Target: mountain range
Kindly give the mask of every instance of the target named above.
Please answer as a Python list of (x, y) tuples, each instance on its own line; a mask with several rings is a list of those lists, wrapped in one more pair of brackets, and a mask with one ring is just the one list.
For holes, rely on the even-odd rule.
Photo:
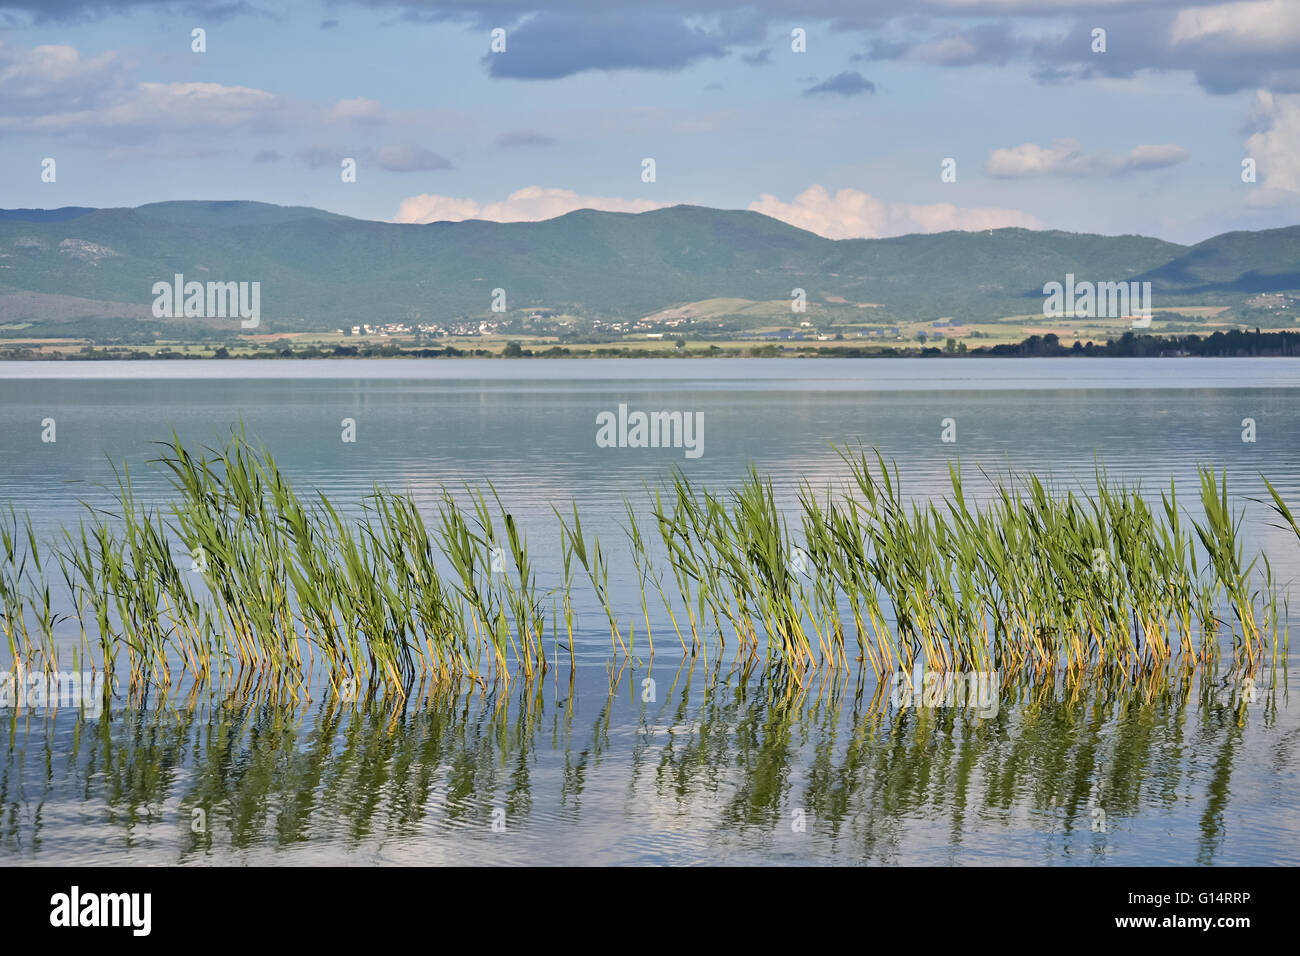
[(1073, 274), (1082, 281), (1151, 281), (1154, 306), (1222, 305), (1237, 309), (1258, 293), (1300, 291), (1300, 227), (1226, 233), (1189, 246), (1136, 235), (1113, 236), (1018, 229), (914, 235), (883, 239), (827, 239), (755, 212), (681, 206), (634, 214), (581, 210), (541, 222), (462, 221), (414, 225), (354, 219), (316, 209), (240, 201), (180, 201), (107, 209), (0, 210), (0, 323), (40, 323), (54, 333), (58, 324), (93, 319), (152, 320), (153, 284), (183, 273), (187, 281), (261, 281), (262, 331), (329, 329), (361, 323), (489, 318), (495, 289), (502, 289), (511, 314), (541, 309), (592, 319), (634, 319), (706, 299), (790, 302), (793, 288), (805, 289), (810, 306), (895, 322), (944, 317), (981, 321), (1041, 311), (1044, 284)]

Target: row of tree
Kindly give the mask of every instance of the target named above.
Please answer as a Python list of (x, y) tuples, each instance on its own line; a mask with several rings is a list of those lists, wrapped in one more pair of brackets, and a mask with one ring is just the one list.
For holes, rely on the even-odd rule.
[(1094, 355), (1118, 357), (1158, 357), (1164, 355), (1181, 355), (1209, 357), (1283, 356), (1290, 357), (1300, 355), (1300, 332), (1262, 332), (1258, 328), (1253, 331), (1236, 329), (1215, 332), (1207, 336), (1194, 334), (1163, 336), (1159, 335), (1140, 335), (1128, 330), (1120, 338), (1099, 344), (1090, 341), (1083, 343), (1076, 342), (1070, 347), (1063, 346), (1056, 334), (1034, 335), (1017, 344), (1007, 344), (975, 349), (971, 354), (1035, 356)]

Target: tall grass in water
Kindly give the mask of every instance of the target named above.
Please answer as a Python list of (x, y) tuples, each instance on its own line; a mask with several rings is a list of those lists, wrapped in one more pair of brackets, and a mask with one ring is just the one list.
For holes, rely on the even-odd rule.
[[(951, 493), (941, 502), (911, 503), (879, 454), (841, 452), (850, 480), (844, 494), (801, 488), (793, 518), (779, 507), (772, 482), (752, 467), (739, 487), (720, 494), (698, 486), (681, 473), (649, 493), (649, 522), (624, 502), (639, 607), (619, 608), (612, 588), (610, 554), (583, 527), (578, 508), (557, 509), (563, 572), (555, 588), (543, 593), (525, 535), (494, 489), (443, 492), (430, 525), (410, 496), (378, 489), (349, 514), (321, 494), (299, 497), (268, 452), (235, 435), (221, 447), (190, 451), (174, 434), (157, 459), (175, 494), (166, 508), (140, 504), (127, 471), (119, 477), (117, 513), (89, 512), (53, 551), (80, 628), (80, 648), (111, 672), (122, 657), (132, 686), (171, 683), (175, 662), (196, 681), (298, 689), (323, 672), (334, 692), (384, 684), (403, 696), (419, 681), (528, 679), (548, 670), (545, 601), (552, 599), (550, 646), (574, 658), (575, 590), (589, 586), (608, 626), (612, 653), (633, 653), (638, 610), (652, 655), (655, 647), (649, 591), (658, 596), (684, 653), (726, 652), (801, 687), (810, 670), (841, 671), (859, 662), (880, 677), (900, 667), (1041, 673), (1060, 667), (1077, 674), (1098, 666), (1135, 673), (1212, 661), (1227, 631), (1235, 660), (1252, 665), (1279, 633), (1277, 594), (1267, 556), (1247, 560), (1224, 476), (1204, 468), (1199, 477), (1200, 520), (1187, 519), (1172, 483), (1153, 508), (1138, 488), (1117, 486), (1100, 470), (1092, 494), (1054, 491), (1032, 474), (1020, 482), (995, 482), (985, 503), (970, 500), (960, 470), (950, 467)], [(0, 618), (11, 659), (51, 667), (57, 607), (48, 583), (51, 556), (12, 508), (0, 517)], [(1270, 484), (1274, 510), (1300, 535), (1295, 518)]]
[[(1174, 487), (1161, 495), (1161, 512), (1154, 512), (1137, 488), (1116, 487), (1099, 471), (1095, 495), (1054, 494), (1033, 474), (1019, 484), (995, 484), (992, 505), (982, 509), (969, 506), (959, 473), (953, 469), (946, 517), (933, 505), (905, 507), (897, 483), (877, 455), (875, 473), (865, 455), (844, 456), (863, 499), (849, 506), (865, 511), (866, 542), (860, 555), (896, 609), (900, 660), (923, 654), (930, 665), (977, 669), (1064, 666), (1075, 670), (1096, 663), (1144, 667), (1161, 665), (1177, 655), (1192, 663), (1210, 658), (1218, 649), (1217, 632), (1226, 625), (1233, 630), (1235, 651), (1245, 660), (1257, 658), (1265, 636), (1257, 615), (1257, 594), (1250, 590), (1252, 563), (1245, 563), (1240, 542), (1240, 515), (1230, 511), (1226, 480), (1210, 469), (1200, 469), (1200, 500), (1206, 519), (1192, 524), (1205, 552), (1203, 562), (1183, 522)], [(1235, 615), (1238, 629), (1217, 616), (1225, 606)], [(1194, 625), (1199, 625), (1201, 642), (1194, 641)]]
[[(919, 662), (936, 669), (1083, 670), (1098, 664), (1142, 671), (1180, 660), (1192, 665), (1214, 658), (1222, 631), (1231, 632), (1235, 658), (1256, 661), (1270, 634), (1276, 642), (1278, 619), (1269, 571), (1265, 597), (1252, 586), (1255, 562), (1244, 559), (1240, 516), (1229, 506), (1226, 479), (1210, 469), (1200, 470), (1200, 504), (1205, 518), (1187, 523), (1172, 483), (1155, 511), (1136, 488), (1117, 487), (1100, 471), (1095, 494), (1054, 493), (1034, 475), (1019, 483), (995, 483), (989, 505), (971, 505), (959, 470), (950, 468), (951, 493), (943, 503), (907, 504), (897, 479), (881, 458), (843, 452), (853, 490), (839, 499), (801, 489), (802, 541), (795, 540), (775, 504), (771, 486), (753, 471), (728, 502), (696, 487), (681, 473), (654, 500), (654, 515), (686, 608), (692, 587), (699, 600), (699, 622), (712, 621), (720, 644), (734, 637), (742, 650), (793, 668), (846, 663), (848, 646), (878, 674)], [(795, 556), (808, 572), (800, 575)]]
[[(305, 502), (293, 490), (270, 455), (237, 436), (221, 448), (193, 455), (174, 435), (158, 459), (177, 495), (166, 513), (138, 508), (128, 479), (120, 484), (120, 531), (99, 515), (81, 523), (79, 538), (67, 532), (62, 564), (84, 632), (95, 630), (106, 669), (124, 646), (132, 678), (169, 682), (172, 658), (199, 680), (233, 680), (251, 673), (271, 682), (297, 687), (307, 682), (319, 661), (334, 688), (384, 683), (399, 692), (425, 679), (508, 677), (513, 664), (529, 676), (545, 668), (541, 606), (526, 544), (511, 515), (503, 512), (505, 535), (499, 540), (489, 505), (479, 494), (471, 520), (445, 494), (437, 544), (412, 498), (379, 489), (363, 502), (360, 516), (346, 517), (323, 494)], [(511, 576), (491, 573), (496, 549), (513, 567)]]
[[(41, 548), (33, 532), (29, 517), (20, 523), (11, 503), (7, 513), (0, 513), (0, 623), (11, 660), (25, 664), (38, 660), (47, 671), (57, 666), (53, 648), (53, 630), (61, 617), (53, 612), (52, 594), (45, 573)], [(29, 629), (29, 616), (34, 619)]]

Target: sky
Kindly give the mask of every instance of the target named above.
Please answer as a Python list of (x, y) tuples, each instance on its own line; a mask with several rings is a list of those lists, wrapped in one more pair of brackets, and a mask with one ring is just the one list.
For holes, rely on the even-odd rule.
[[(633, 212), (680, 203), (759, 211), (833, 239), (1011, 227), (1154, 236), (1188, 244), (1234, 229), (1264, 229), (1300, 223), (1300, 0), (1194, 3), (1163, 0), (666, 0), (638, 5), (615, 0), (333, 0), (161, 3), (139, 0), (0, 0), (0, 207), (125, 206), (179, 199), (239, 199), (312, 206), (359, 218), (403, 222), (545, 219), (581, 207)], [(355, 181), (344, 181), (347, 159), (355, 161)], [(1254, 182), (1242, 181), (1246, 161), (1254, 163)]]

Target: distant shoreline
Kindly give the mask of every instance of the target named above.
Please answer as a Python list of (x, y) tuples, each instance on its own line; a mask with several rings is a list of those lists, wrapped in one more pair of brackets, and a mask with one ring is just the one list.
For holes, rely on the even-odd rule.
[(951, 339), (944, 347), (879, 347), (752, 344), (738, 342), (686, 345), (672, 350), (609, 346), (573, 348), (552, 344), (531, 349), (514, 340), (501, 349), (375, 345), (294, 348), (290, 343), (281, 349), (232, 354), (226, 346), (212, 343), (173, 343), (177, 348), (165, 347), (150, 351), (129, 346), (86, 346), (76, 353), (43, 348), (0, 348), (0, 362), (197, 361), (228, 361), (373, 359), (641, 359), (686, 360), (726, 358), (836, 358), (869, 359), (914, 358), (961, 359), (997, 357), (1025, 358), (1096, 357), (1123, 358), (1175, 358), (1300, 357), (1300, 332), (1233, 329), (1205, 335), (1139, 335), (1130, 331), (1102, 343), (1077, 341), (1065, 347), (1054, 334), (1032, 335), (1018, 343), (968, 347)]

